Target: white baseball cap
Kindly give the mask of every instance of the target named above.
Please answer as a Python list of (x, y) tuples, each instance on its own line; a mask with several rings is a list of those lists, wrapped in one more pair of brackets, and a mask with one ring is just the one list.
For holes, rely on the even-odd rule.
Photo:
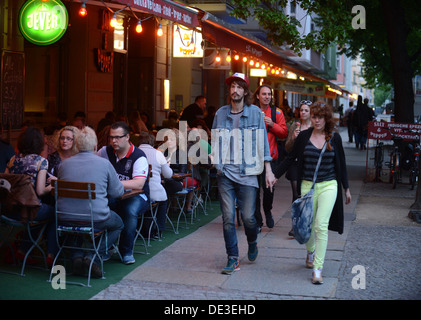
[(230, 85), (232, 81), (238, 79), (242, 80), (246, 82), (247, 86), (249, 86), (249, 81), (246, 75), (245, 74), (236, 72), (231, 76), (225, 79), (225, 83), (228, 85)]

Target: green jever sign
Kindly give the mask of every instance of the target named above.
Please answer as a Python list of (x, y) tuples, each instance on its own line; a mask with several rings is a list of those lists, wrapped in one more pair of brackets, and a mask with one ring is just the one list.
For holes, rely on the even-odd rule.
[(26, 39), (32, 43), (39, 45), (49, 45), (59, 40), (63, 36), (66, 31), (68, 23), (68, 15), (65, 5), (59, 0), (29, 0), (21, 8), (19, 16), (19, 27), (22, 34)]

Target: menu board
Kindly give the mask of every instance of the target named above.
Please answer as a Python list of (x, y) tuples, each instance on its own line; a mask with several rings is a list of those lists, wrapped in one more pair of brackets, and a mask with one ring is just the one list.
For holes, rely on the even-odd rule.
[(18, 129), (22, 126), (24, 115), (24, 94), (25, 72), (25, 67), (24, 52), (17, 52), (3, 51), (1, 57), (1, 85), (0, 98), (1, 122), (4, 128)]

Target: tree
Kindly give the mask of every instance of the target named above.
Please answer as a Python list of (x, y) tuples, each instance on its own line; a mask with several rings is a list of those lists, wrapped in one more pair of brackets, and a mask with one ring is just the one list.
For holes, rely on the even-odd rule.
[[(421, 20), (419, 14), (420, 0), (322, 0), (318, 1), (310, 0), (269, 0), (262, 2), (250, 0), (231, 0), (234, 7), (232, 14), (243, 19), (252, 18), (257, 19), (259, 23), (267, 32), (267, 37), (271, 44), (277, 46), (288, 45), (293, 50), (299, 54), (302, 49), (312, 49), (318, 51), (323, 51), (332, 43), (336, 43), (342, 48), (340, 52), (352, 57), (361, 54), (363, 61), (363, 75), (369, 86), (374, 88), (378, 85), (393, 85), (395, 94), (395, 121), (400, 122), (414, 122), (414, 94), (412, 84), (412, 80), (415, 75), (421, 72)], [(301, 35), (297, 30), (297, 26), (301, 25), (300, 21), (287, 15), (282, 8), (286, 7), (288, 3), (299, 6), (315, 19), (317, 27), (307, 35)]]

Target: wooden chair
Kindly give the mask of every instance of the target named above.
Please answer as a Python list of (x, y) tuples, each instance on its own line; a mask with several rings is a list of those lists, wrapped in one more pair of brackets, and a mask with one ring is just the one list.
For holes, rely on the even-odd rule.
[[(107, 230), (99, 230), (94, 228), (93, 206), (92, 201), (96, 199), (95, 184), (88, 182), (77, 182), (73, 181), (55, 180), (54, 185), (56, 224), (57, 239), (59, 250), (53, 262), (49, 280), (51, 283), (54, 267), (61, 254), (63, 253), (64, 249), (90, 251), (94, 253), (89, 266), (87, 284), (79, 282), (74, 282), (66, 281), (66, 284), (75, 284), (90, 287), (91, 271), (95, 258), (99, 258), (102, 277), (104, 280), (103, 260), (98, 251), (102, 241), (107, 241)], [(89, 222), (86, 222), (87, 213), (75, 212), (58, 210), (58, 198), (68, 198), (79, 199), (82, 201), (87, 201), (87, 205), (89, 209)], [(70, 236), (80, 237), (89, 243), (85, 246), (79, 247), (67, 243)], [(59, 219), (60, 214), (69, 214), (76, 217), (74, 223), (70, 224), (62, 224)], [(80, 216), (80, 220), (76, 219)]]

